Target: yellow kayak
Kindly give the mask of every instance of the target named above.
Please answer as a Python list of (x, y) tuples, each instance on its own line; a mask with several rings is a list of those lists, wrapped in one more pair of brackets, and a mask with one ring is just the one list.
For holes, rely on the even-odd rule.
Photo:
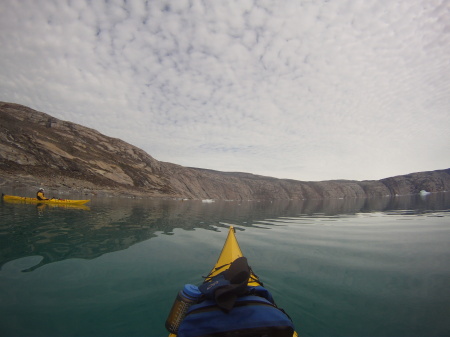
[[(203, 282), (203, 284), (208, 283), (212, 284), (213, 279), (220, 274), (229, 269), (231, 264), (236, 260), (244, 256), (241, 250), (238, 242), (235, 235), (235, 230), (232, 225), (229, 229), (228, 235), (218, 259), (215, 265)], [(248, 286), (255, 287), (262, 286), (263, 284), (250, 268), (250, 275), (248, 279)], [(169, 333), (169, 337), (177, 337), (177, 334), (173, 333)], [(294, 337), (298, 336), (295, 330), (292, 335)], [(219, 334), (221, 336), (223, 335)]]
[(86, 200), (61, 199), (57, 199), (55, 198), (44, 200), (40, 200), (36, 198), (24, 197), (8, 195), (2, 195), (4, 201), (18, 202), (29, 203), (52, 204), (59, 204), (78, 205), (82, 205), (90, 201), (90, 199)]
[[(241, 250), (238, 242), (235, 235), (235, 231), (232, 225), (229, 230), (228, 235), (219, 257), (217, 262), (207, 277), (206, 277), (204, 282), (209, 282), (215, 276), (219, 274), (225, 270), (229, 268), (230, 264), (237, 259), (244, 256)], [(248, 285), (252, 285), (256, 286), (258, 285), (262, 285), (257, 276), (251, 271), (250, 277), (248, 281)]]

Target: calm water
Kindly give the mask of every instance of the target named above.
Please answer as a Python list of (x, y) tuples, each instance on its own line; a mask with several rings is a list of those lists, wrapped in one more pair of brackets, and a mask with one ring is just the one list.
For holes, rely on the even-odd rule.
[(239, 242), (252, 267), (272, 292), (279, 306), (284, 308), (292, 317), (300, 336), (450, 336), (450, 193), (435, 195), (397, 198), (260, 203), (254, 202), (200, 202), (94, 199), (87, 209), (80, 209), (5, 203), (0, 203), (0, 336), (167, 336), (164, 322), (176, 293), (184, 283), (198, 284), (216, 261), (230, 224), (235, 225)]

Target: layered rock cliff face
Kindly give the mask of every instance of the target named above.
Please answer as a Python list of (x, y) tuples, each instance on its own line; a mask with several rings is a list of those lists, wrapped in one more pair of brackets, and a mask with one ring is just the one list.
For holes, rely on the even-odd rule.
[(174, 164), (158, 161), (140, 149), (116, 138), (107, 137), (92, 129), (69, 122), (60, 120), (49, 115), (18, 104), (0, 102), (0, 183), (4, 186), (18, 185), (36, 188), (43, 185), (57, 189), (80, 190), (94, 193), (105, 192), (112, 194), (122, 193), (152, 197), (237, 200), (300, 199), (348, 198), (413, 194), (423, 190), (431, 192), (450, 191), (450, 169), (417, 173), (383, 179), (379, 181), (337, 181), (307, 182), (272, 178), (244, 173), (228, 173), (196, 168), (189, 168)]

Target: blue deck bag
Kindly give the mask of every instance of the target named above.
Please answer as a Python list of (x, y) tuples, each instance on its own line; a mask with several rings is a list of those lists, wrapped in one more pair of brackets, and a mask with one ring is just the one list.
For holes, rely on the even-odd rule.
[(231, 263), (228, 269), (212, 278), (210, 282), (206, 282), (199, 286), (199, 290), (205, 295), (206, 299), (214, 300), (217, 305), (223, 310), (227, 312), (233, 308), (237, 298), (247, 293), (247, 286), (250, 275), (250, 268), (247, 261), (247, 258), (243, 257), (239, 257)]
[(259, 286), (257, 287), (248, 287), (248, 293), (252, 295), (238, 297), (231, 311), (227, 312), (218, 307), (214, 300), (205, 300), (198, 304), (191, 306), (179, 328), (177, 337), (226, 337), (230, 336), (237, 337), (269, 336), (284, 337), (292, 337), (294, 331), (294, 327), (292, 322), (285, 312), (277, 307), (273, 302), (272, 297), (265, 288)]

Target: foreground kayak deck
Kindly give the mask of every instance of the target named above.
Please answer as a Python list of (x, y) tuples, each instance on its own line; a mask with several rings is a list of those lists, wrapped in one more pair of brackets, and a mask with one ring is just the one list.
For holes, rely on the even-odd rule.
[[(215, 276), (221, 273), (229, 268), (231, 263), (240, 257), (244, 256), (241, 250), (238, 242), (235, 235), (235, 230), (233, 226), (230, 226), (228, 234), (225, 242), (221, 252), (217, 261), (215, 265), (211, 271), (205, 279), (204, 282), (209, 282)], [(257, 286), (262, 285), (262, 283), (255, 274), (254, 274), (252, 270), (248, 282), (248, 286)], [(170, 333), (168, 337), (175, 337), (178, 335)], [(293, 337), (298, 337), (298, 333), (294, 332)]]
[[(213, 268), (206, 278), (204, 282), (208, 282), (215, 276), (219, 274), (225, 270), (229, 268), (230, 264), (238, 258), (244, 256), (241, 250), (235, 235), (235, 230), (232, 225), (229, 230), (228, 235), (219, 257), (218, 260)], [(254, 286), (263, 285), (259, 280), (256, 275), (255, 276), (252, 271), (247, 285)]]
[(24, 197), (8, 195), (2, 195), (4, 201), (22, 202), (27, 203), (31, 203), (52, 204), (62, 204), (79, 205), (83, 205), (90, 201), (90, 199), (84, 200), (62, 199), (56, 199), (40, 200), (36, 198)]

